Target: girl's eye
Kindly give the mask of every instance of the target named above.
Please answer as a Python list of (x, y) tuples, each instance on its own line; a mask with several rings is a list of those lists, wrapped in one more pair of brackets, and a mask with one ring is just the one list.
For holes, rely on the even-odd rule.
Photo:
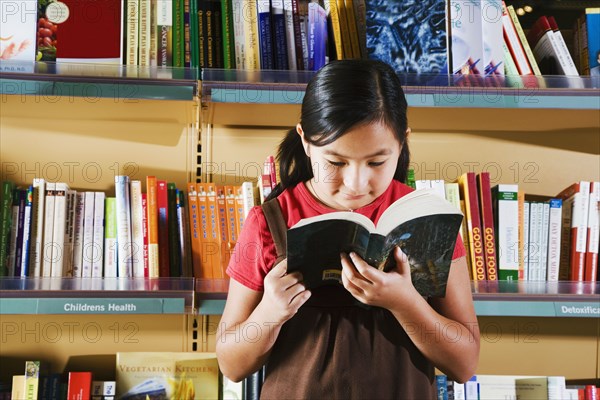
[(369, 162), (369, 165), (375, 167), (383, 165), (386, 162), (384, 161), (376, 161), (378, 162), (372, 161), (374, 162)]
[(344, 162), (340, 162), (332, 161), (328, 160), (328, 163), (333, 166), (336, 167), (342, 167), (344, 164)]

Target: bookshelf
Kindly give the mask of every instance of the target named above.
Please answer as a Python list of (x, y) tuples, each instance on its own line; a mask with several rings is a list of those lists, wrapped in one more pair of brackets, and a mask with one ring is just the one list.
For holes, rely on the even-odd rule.
[[(222, 183), (237, 183), (255, 177), (266, 154), (272, 154), (285, 129), (296, 124), (303, 91), (311, 73), (258, 73), (205, 70), (200, 83), (192, 71), (157, 70), (144, 74), (120, 67), (109, 72), (85, 68), (66, 71), (42, 70), (35, 64), (31, 70), (0, 73), (0, 155), (3, 178), (23, 184), (40, 172), (53, 180), (59, 172), (74, 188), (111, 190), (116, 173), (163, 176), (182, 186), (196, 177)], [(420, 176), (443, 176), (451, 180), (458, 170), (489, 168), (499, 172), (494, 178), (517, 181), (527, 191), (554, 194), (583, 175), (599, 180), (600, 81), (579, 77), (575, 89), (567, 78), (544, 77), (545, 88), (495, 87), (459, 87), (450, 82), (436, 85), (404, 76), (410, 107), (411, 151)], [(116, 351), (198, 351), (214, 349), (214, 334), (226, 297), (226, 283), (196, 280), (158, 280), (149, 292), (148, 281), (93, 281), (0, 279), (0, 310), (3, 338), (0, 354), (7, 364), (17, 364), (31, 353), (53, 362), (53, 369), (92, 365), (100, 377), (113, 367)], [(562, 282), (558, 287), (536, 285), (498, 288), (482, 285), (472, 288), (483, 334), (480, 374), (562, 374), (570, 378), (597, 377), (600, 370), (600, 328), (594, 315), (560, 315), (561, 306), (588, 308), (600, 301), (600, 286), (596, 283), (583, 288)], [(107, 305), (114, 300), (138, 306), (137, 311), (60, 313), (66, 304)], [(3, 366), (0, 377), (4, 381), (11, 371)]]

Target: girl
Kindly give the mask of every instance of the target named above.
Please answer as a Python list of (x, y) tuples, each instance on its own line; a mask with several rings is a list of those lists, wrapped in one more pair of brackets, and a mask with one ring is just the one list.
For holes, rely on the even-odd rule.
[[(305, 290), (300, 273), (286, 274), (286, 260), (276, 263), (276, 247), (261, 207), (255, 207), (248, 215), (227, 271), (231, 279), (228, 297), (217, 335), (217, 354), (222, 374), (237, 382), (267, 364), (261, 398), (286, 399), (430, 399), (435, 398), (434, 366), (458, 382), (464, 382), (474, 374), (479, 355), (479, 331), (473, 305), (464, 247), (459, 237), (455, 248), (445, 298), (422, 298), (412, 284), (407, 257), (397, 247), (394, 253), (396, 269), (386, 273), (369, 266), (355, 254), (342, 254), (342, 285)], [(289, 228), (303, 218), (339, 210), (361, 213), (376, 222), (388, 205), (413, 190), (403, 184), (409, 163), (407, 105), (399, 80), (391, 67), (379, 61), (365, 60), (345, 60), (328, 63), (314, 76), (307, 86), (299, 124), (287, 133), (278, 151), (281, 183), (273, 195), (281, 208), (285, 226)]]

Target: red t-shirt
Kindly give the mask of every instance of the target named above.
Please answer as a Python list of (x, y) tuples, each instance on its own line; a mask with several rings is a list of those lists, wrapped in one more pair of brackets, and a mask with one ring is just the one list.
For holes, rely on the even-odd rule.
[[(253, 290), (260, 291), (264, 290), (263, 282), (266, 275), (273, 266), (276, 256), (275, 246), (261, 207), (256, 206), (248, 213), (227, 269), (227, 274), (238, 282)], [(292, 226), (302, 219), (336, 211), (318, 202), (307, 189), (303, 182), (292, 188), (288, 188), (277, 198), (288, 227)], [(383, 212), (396, 200), (414, 190), (394, 179), (387, 190), (373, 202), (353, 211), (364, 215), (370, 219), (376, 224)], [(465, 249), (462, 241), (459, 235), (452, 259), (465, 256)]]

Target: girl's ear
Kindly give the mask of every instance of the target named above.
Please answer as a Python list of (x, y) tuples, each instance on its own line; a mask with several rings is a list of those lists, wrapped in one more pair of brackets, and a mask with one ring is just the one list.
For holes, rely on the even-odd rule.
[(405, 139), (409, 139), (408, 138), (411, 132), (411, 129), (412, 128), (408, 127), (405, 133)]
[(301, 139), (304, 150), (307, 157), (310, 157), (309, 150), (309, 143), (305, 140), (304, 133), (302, 127), (300, 123), (299, 122), (296, 126), (296, 131), (300, 137)]

